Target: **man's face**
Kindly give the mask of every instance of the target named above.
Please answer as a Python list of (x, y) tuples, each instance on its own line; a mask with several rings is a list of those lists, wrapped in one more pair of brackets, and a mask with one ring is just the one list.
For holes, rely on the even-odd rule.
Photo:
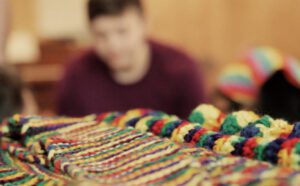
[(146, 40), (146, 35), (145, 22), (143, 17), (137, 9), (133, 8), (127, 8), (122, 14), (118, 15), (108, 15), (100, 16), (91, 22), (91, 29), (94, 41), (95, 48), (97, 53), (113, 71), (124, 70), (133, 67), (134, 63), (133, 57), (139, 50)]

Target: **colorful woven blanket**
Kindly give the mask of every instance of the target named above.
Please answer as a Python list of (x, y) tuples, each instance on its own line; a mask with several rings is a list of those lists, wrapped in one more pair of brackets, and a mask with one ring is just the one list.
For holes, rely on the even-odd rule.
[[(157, 185), (297, 185), (300, 178), (299, 154), (298, 125), (291, 125), (281, 120), (275, 120), (268, 116), (260, 117), (250, 112), (238, 112), (226, 116), (213, 106), (202, 105), (193, 111), (188, 121), (156, 111), (141, 109), (132, 110), (125, 113), (114, 112), (88, 116), (83, 118), (53, 117), (25, 116), (15, 115), (2, 123), (0, 131), (1, 142), (0, 159), (0, 185)], [(260, 129), (249, 133), (250, 127)]]

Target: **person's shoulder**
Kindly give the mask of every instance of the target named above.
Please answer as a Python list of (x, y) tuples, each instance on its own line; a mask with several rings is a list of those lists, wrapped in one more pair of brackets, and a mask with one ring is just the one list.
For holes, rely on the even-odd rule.
[(66, 68), (69, 69), (79, 71), (84, 69), (88, 66), (90, 62), (96, 60), (96, 53), (91, 49), (85, 49), (81, 51), (76, 55), (72, 57), (68, 62), (66, 65)]
[[(152, 50), (155, 53), (153, 54), (164, 59), (180, 59), (175, 61), (179, 63), (186, 61), (190, 62), (193, 61), (192, 57), (185, 52), (184, 50), (169, 44), (162, 43), (152, 40), (151, 39), (150, 43)], [(183, 60), (185, 61), (182, 61)]]
[(62, 80), (67, 81), (76, 81), (89, 74), (90, 65), (90, 61), (94, 60), (96, 54), (90, 49), (83, 49), (73, 56), (71, 56), (64, 66)]
[(163, 70), (169, 73), (175, 73), (176, 75), (190, 73), (188, 72), (194, 71), (200, 68), (198, 62), (192, 57), (183, 50), (170, 45), (166, 44), (159, 43), (155, 41), (151, 41), (151, 47), (153, 52), (153, 56), (154, 60), (158, 61), (159, 64), (162, 69)]

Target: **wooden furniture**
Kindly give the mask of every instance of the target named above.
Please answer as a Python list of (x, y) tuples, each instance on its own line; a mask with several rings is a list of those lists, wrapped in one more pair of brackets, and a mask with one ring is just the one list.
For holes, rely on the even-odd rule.
[(24, 64), (16, 65), (16, 67), (19, 72), (20, 76), (25, 84), (32, 92), (35, 98), (39, 108), (39, 114), (44, 115), (52, 115), (55, 113), (56, 101), (56, 96), (58, 83), (62, 77), (64, 70), (65, 64), (69, 61), (72, 56), (81, 51), (82, 50), (75, 45), (73, 41), (45, 41), (41, 42), (41, 57), (40, 61), (29, 63)]

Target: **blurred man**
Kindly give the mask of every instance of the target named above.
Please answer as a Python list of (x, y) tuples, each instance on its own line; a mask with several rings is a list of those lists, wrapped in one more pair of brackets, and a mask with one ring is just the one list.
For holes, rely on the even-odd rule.
[(110, 111), (123, 111), (137, 107), (150, 108), (159, 110), (185, 117), (194, 107), (203, 102), (204, 98), (202, 81), (197, 69), (199, 68), (191, 58), (185, 54), (168, 46), (164, 45), (148, 40), (147, 36), (146, 23), (143, 12), (142, 3), (138, 0), (89, 0), (88, 5), (88, 14), (90, 22), (90, 26), (94, 41), (94, 47), (72, 62), (68, 68), (61, 84), (58, 99), (58, 113), (63, 115), (76, 116), (80, 116), (93, 113), (98, 113)]

